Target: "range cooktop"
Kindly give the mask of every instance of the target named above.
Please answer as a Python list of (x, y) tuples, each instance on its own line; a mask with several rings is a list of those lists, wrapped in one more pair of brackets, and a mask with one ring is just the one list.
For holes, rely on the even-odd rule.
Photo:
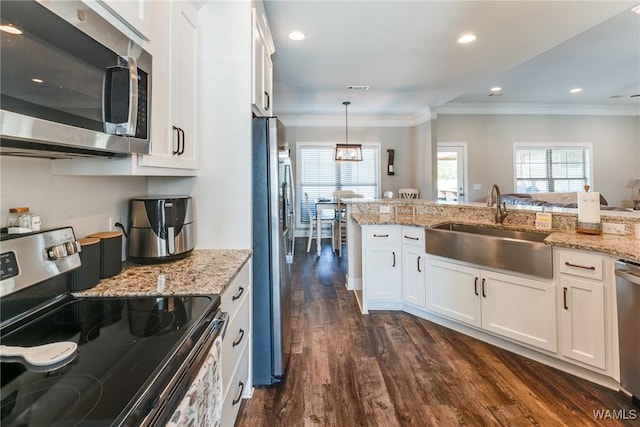
[(78, 347), (75, 357), (67, 365), (47, 372), (27, 367), (20, 362), (3, 360), (1, 364), (1, 414), (0, 423), (3, 427), (16, 426), (136, 425), (157, 401), (158, 395), (176, 370), (174, 365), (183, 362), (193, 343), (191, 343), (202, 320), (210, 311), (212, 305), (219, 306), (219, 296), (195, 296), (191, 297), (93, 298), (66, 301), (34, 319), (18, 322), (8, 331), (2, 331), (2, 345), (33, 346), (62, 341), (76, 342)]

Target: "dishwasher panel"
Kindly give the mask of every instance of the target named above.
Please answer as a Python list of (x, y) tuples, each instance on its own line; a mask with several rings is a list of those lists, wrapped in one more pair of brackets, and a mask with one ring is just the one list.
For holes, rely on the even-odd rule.
[(640, 341), (639, 337), (640, 325), (640, 265), (620, 260), (616, 262), (616, 286), (618, 321), (620, 360), (620, 379), (621, 387), (636, 398), (640, 397)]

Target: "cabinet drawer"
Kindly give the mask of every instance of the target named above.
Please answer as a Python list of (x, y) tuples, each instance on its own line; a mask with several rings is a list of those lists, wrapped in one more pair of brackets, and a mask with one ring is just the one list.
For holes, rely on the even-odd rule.
[(221, 309), (229, 314), (230, 320), (234, 316), (250, 290), (250, 265), (248, 262), (241, 270), (236, 277), (224, 292), (221, 299)]
[(602, 280), (603, 276), (603, 258), (601, 255), (584, 253), (563, 252), (565, 251), (559, 253), (560, 272), (566, 274), (599, 280)]
[(242, 397), (244, 395), (248, 392), (251, 386), (248, 382), (248, 375), (249, 349), (246, 348), (242, 355), (239, 367), (235, 374), (228, 385), (224, 384), (223, 385), (227, 390), (224, 399), (222, 409), (222, 420), (220, 425), (225, 427), (230, 426), (234, 426), (237, 415), (241, 405)]
[(240, 369), (238, 365), (242, 352), (247, 346), (251, 333), (250, 328), (250, 297), (247, 297), (235, 316), (231, 317), (222, 346), (222, 373), (223, 385), (226, 389), (236, 369)]
[(425, 229), (421, 227), (413, 227), (403, 226), (401, 230), (401, 237), (403, 245), (407, 244), (425, 248)]
[(366, 226), (363, 231), (365, 237), (365, 241), (369, 243), (379, 243), (398, 242), (400, 238), (400, 232), (399, 227), (395, 226)]

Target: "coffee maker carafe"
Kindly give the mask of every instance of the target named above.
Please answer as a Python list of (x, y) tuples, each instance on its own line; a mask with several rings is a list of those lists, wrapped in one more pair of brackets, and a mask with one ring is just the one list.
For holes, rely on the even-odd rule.
[(194, 248), (192, 201), (190, 196), (146, 196), (131, 199), (129, 207), (129, 225), (128, 248), (127, 253), (130, 260), (137, 263), (158, 263), (183, 258), (189, 254)]

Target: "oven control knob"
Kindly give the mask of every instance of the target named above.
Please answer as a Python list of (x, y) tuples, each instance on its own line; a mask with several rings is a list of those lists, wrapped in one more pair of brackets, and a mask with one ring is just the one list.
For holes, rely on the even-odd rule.
[(74, 240), (57, 245), (49, 247), (47, 250), (48, 257), (52, 260), (58, 260), (67, 256), (72, 255), (81, 251), (79, 242)]
[(66, 242), (65, 244), (67, 252), (67, 255), (73, 255), (73, 254), (81, 252), (81, 247), (78, 241), (74, 240), (75, 241)]
[(47, 251), (49, 259), (54, 260), (58, 260), (68, 255), (66, 245), (64, 244), (60, 244), (62, 245), (57, 245), (50, 247)]

